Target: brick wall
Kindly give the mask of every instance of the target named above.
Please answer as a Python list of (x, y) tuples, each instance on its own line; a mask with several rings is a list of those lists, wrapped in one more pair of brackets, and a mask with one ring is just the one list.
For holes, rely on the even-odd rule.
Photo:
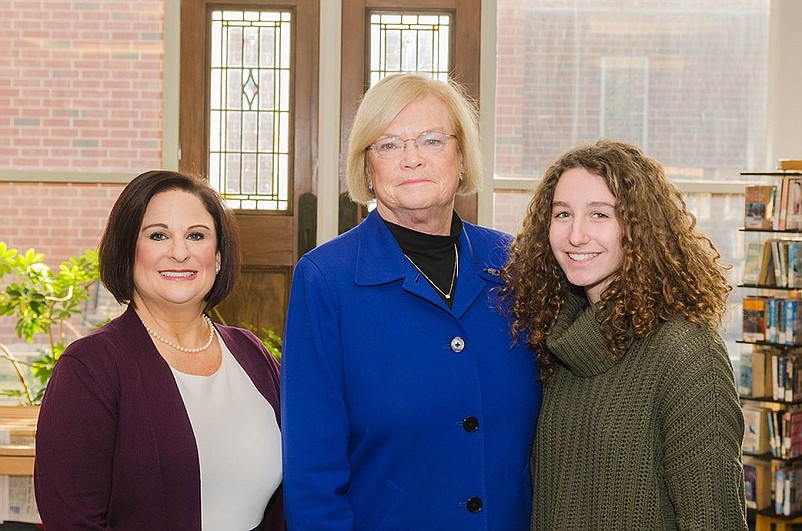
[[(0, 34), (0, 145), (0, 170), (71, 172), (136, 173), (162, 165), (163, 43), (163, 0), (139, 0), (132, 2), (105, 0), (0, 0), (0, 10), (3, 14), (3, 30)], [(122, 187), (118, 185), (19, 183), (0, 182), (0, 240), (22, 250), (32, 247), (46, 254), (46, 262), (52, 269), (71, 256), (96, 246), (111, 205)], [(0, 319), (0, 343), (17, 341), (9, 319)]]
[(0, 238), (10, 246), (22, 249), (32, 247), (47, 253), (47, 262), (53, 267), (71, 256), (96, 247), (110, 208), (121, 190), (122, 185), (19, 183), (0, 182)]
[(86, 171), (117, 171), (133, 172), (161, 165), (162, 137), (163, 0), (138, 0), (134, 2), (103, 0), (0, 0), (0, 11), (3, 15), (3, 30), (0, 37), (0, 168), (17, 170)]
[[(96, 248), (110, 209), (121, 190), (122, 185), (84, 184), (72, 184), (16, 183), (0, 182), (0, 241), (5, 241), (9, 247), (17, 248), (22, 252), (31, 247), (45, 254), (45, 263), (53, 269), (57, 269), (60, 263), (75, 255), (82, 254), (84, 250)], [(18, 343), (10, 318), (0, 318), (0, 343)]]

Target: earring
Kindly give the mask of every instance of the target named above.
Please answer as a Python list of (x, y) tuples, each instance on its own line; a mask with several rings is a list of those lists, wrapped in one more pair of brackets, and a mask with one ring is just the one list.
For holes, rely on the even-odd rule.
[(371, 192), (373, 192), (373, 185), (371, 181), (369, 181), (368, 184), (368, 190)]
[(218, 266), (220, 265), (216, 266), (215, 270), (215, 274), (219, 274), (220, 270), (220, 266)]

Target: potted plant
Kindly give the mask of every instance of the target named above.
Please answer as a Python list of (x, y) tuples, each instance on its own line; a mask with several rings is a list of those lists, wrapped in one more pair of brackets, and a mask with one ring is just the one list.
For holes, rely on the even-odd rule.
[[(47, 338), (47, 344), (40, 352), (40, 357), (30, 363), (21, 360), (13, 354), (8, 346), (0, 342), (0, 358), (4, 358), (12, 364), (23, 389), (4, 389), (0, 394), (19, 398), (22, 404), (31, 405), (39, 404), (56, 362), (68, 343), (82, 335), (70, 322), (72, 318), (82, 312), (82, 302), (89, 298), (91, 289), (99, 280), (97, 252), (89, 250), (60, 264), (58, 271), (54, 271), (44, 263), (44, 254), (31, 249), (21, 252), (0, 241), (0, 286), (4, 286), (0, 294), (0, 317), (10, 317), (16, 320), (15, 328), (17, 336), (32, 344), (35, 337), (43, 335)], [(34, 378), (34, 386), (30, 385), (25, 375), (27, 365)]]

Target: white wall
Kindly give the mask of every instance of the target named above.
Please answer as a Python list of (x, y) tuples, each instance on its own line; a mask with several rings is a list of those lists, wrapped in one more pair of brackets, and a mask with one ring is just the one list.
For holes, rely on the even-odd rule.
[(783, 158), (802, 159), (802, 0), (771, 0), (771, 26), (768, 122), (768, 153), (770, 158), (767, 168), (776, 168), (777, 159)]

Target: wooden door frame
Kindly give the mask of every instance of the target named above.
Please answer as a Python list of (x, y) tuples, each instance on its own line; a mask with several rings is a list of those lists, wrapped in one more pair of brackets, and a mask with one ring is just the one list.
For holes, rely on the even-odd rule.
[[(451, 67), (450, 77), (464, 86), (467, 93), (479, 104), (481, 33), (481, 0), (413, 0), (402, 2), (398, 0), (342, 0), (342, 28), (348, 28), (347, 32), (343, 31), (341, 58), (341, 130), (340, 153), (347, 154), (347, 142), (360, 99), (369, 86), (367, 50), (369, 46), (369, 36), (366, 31), (368, 12), (375, 9), (448, 12), (453, 15), (453, 55), (454, 63)], [(478, 217), (478, 197), (474, 194), (467, 196), (457, 196), (456, 209), (464, 220), (475, 223)], [(345, 190), (344, 183), (345, 177), (344, 157), (341, 157), (340, 174), (340, 191)]]
[[(206, 176), (208, 169), (208, 102), (205, 92), (209, 82), (208, 72), (204, 68), (210, 45), (206, 30), (206, 18), (209, 10), (228, 6), (239, 9), (266, 7), (285, 8), (296, 12), (295, 20), (305, 20), (304, 26), (294, 25), (292, 38), (295, 50), (292, 67), (295, 79), (313, 79), (314, 83), (297, 83), (293, 80), (291, 109), (293, 124), (302, 123), (308, 125), (300, 130), (294, 126), (293, 142), (293, 182), (302, 189), (316, 194), (316, 168), (314, 157), (317, 152), (318, 95), (319, 39), (319, 10), (317, 1), (301, 0), (248, 0), (181, 0), (181, 56), (191, 50), (204, 54), (204, 61), (181, 60), (179, 98), (179, 130), (180, 170)], [(202, 98), (205, 102), (204, 110), (200, 113), (192, 104)], [(297, 211), (298, 197), (291, 197), (290, 214)], [(205, 28), (202, 32), (190, 32), (182, 29), (189, 28)]]
[[(318, 109), (319, 31), (320, 17), (319, 0), (181, 0), (181, 48), (179, 124), (180, 171), (208, 177), (209, 151), (209, 55), (211, 47), (209, 31), (209, 12), (220, 9), (245, 10), (273, 9), (292, 12), (291, 45), (294, 51), (292, 55), (289, 105), (291, 137), (291, 151), (289, 205), (285, 211), (260, 211), (236, 210), (243, 257), (242, 275), (238, 286), (220, 306), (221, 317), (233, 320), (230, 324), (262, 327), (263, 321), (270, 321), (270, 328), (280, 334), (283, 328), (289, 295), (290, 280), (295, 263), (310, 240), (314, 246), (316, 223), (317, 165)], [(278, 298), (266, 307), (263, 301), (237, 288), (249, 284), (268, 290)]]

